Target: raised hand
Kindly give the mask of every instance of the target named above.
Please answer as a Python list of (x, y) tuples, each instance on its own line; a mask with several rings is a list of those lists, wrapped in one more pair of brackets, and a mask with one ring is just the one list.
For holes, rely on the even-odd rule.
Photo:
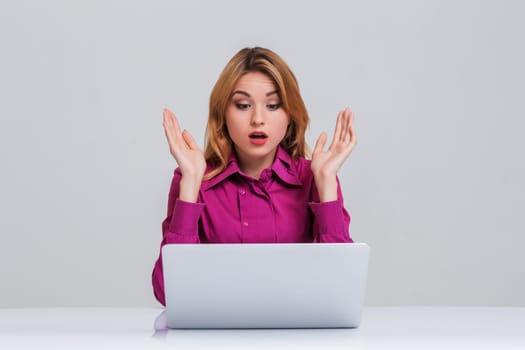
[(170, 150), (170, 152), (179, 166), (182, 173), (179, 198), (186, 201), (195, 202), (197, 198), (199, 188), (206, 169), (206, 162), (202, 151), (198, 146), (191, 134), (185, 130), (181, 132), (178, 122), (174, 114), (169, 109), (164, 109), (163, 114), (163, 126)]
[(349, 156), (357, 143), (357, 138), (354, 127), (354, 114), (348, 107), (338, 113), (336, 125), (332, 141), (327, 151), (323, 151), (327, 140), (327, 135), (324, 131), (318, 139), (313, 150), (312, 157), (311, 167), (319, 193), (321, 202), (328, 201), (337, 200), (337, 186), (336, 177), (337, 173), (344, 162)]

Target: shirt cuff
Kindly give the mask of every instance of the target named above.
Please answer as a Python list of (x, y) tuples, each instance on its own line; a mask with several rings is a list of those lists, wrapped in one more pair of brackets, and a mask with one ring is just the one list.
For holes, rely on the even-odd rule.
[(171, 220), (169, 227), (169, 232), (181, 235), (188, 236), (198, 236), (198, 224), (203, 208), (204, 210), (205, 204), (203, 203), (194, 203), (188, 202), (178, 199), (176, 199)]
[(322, 202), (309, 202), (308, 204), (315, 217), (319, 235), (344, 236), (346, 231), (345, 226), (345, 221), (343, 213), (343, 205), (341, 200), (334, 200), (336, 201)]

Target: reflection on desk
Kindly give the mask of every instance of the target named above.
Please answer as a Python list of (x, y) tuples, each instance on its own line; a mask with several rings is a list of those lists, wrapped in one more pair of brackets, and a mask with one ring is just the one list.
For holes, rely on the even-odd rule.
[(525, 308), (417, 307), (369, 307), (364, 310), (361, 327), (356, 329), (263, 329), (241, 330), (167, 330), (163, 309), (157, 308), (48, 308), (0, 309), (0, 349), (165, 349), (169, 348), (184, 349), (376, 349), (525, 349)]

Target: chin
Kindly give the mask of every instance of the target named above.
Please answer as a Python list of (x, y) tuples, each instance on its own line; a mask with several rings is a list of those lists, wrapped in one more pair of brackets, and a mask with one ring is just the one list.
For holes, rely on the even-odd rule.
[(247, 146), (249, 147), (244, 147), (240, 149), (242, 153), (243, 153), (250, 156), (257, 157), (264, 157), (269, 155), (273, 155), (277, 150), (278, 145), (270, 145), (266, 144), (262, 146), (255, 146), (251, 144)]

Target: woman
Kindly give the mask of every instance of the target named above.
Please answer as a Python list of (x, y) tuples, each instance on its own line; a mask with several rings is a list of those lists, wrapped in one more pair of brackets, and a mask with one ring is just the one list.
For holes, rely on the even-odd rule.
[[(171, 243), (293, 243), (316, 242), (352, 242), (349, 233), (350, 218), (343, 205), (343, 198), (336, 174), (357, 143), (353, 123), (353, 112), (346, 108), (338, 114), (334, 135), (328, 150), (324, 150), (328, 135), (323, 132), (317, 140), (310, 160), (306, 160), (307, 152), (305, 134), (309, 118), (295, 77), (285, 62), (275, 53), (267, 49), (256, 47), (242, 49), (227, 64), (211, 93), (205, 152), (201, 151), (188, 131), (182, 131), (174, 114), (166, 108), (163, 113), (163, 124), (171, 153), (179, 166), (175, 171), (169, 194), (167, 216), (162, 225), (163, 235), (161, 246)], [(160, 255), (154, 267), (152, 278), (154, 293), (160, 303), (165, 304), (162, 259)]]

